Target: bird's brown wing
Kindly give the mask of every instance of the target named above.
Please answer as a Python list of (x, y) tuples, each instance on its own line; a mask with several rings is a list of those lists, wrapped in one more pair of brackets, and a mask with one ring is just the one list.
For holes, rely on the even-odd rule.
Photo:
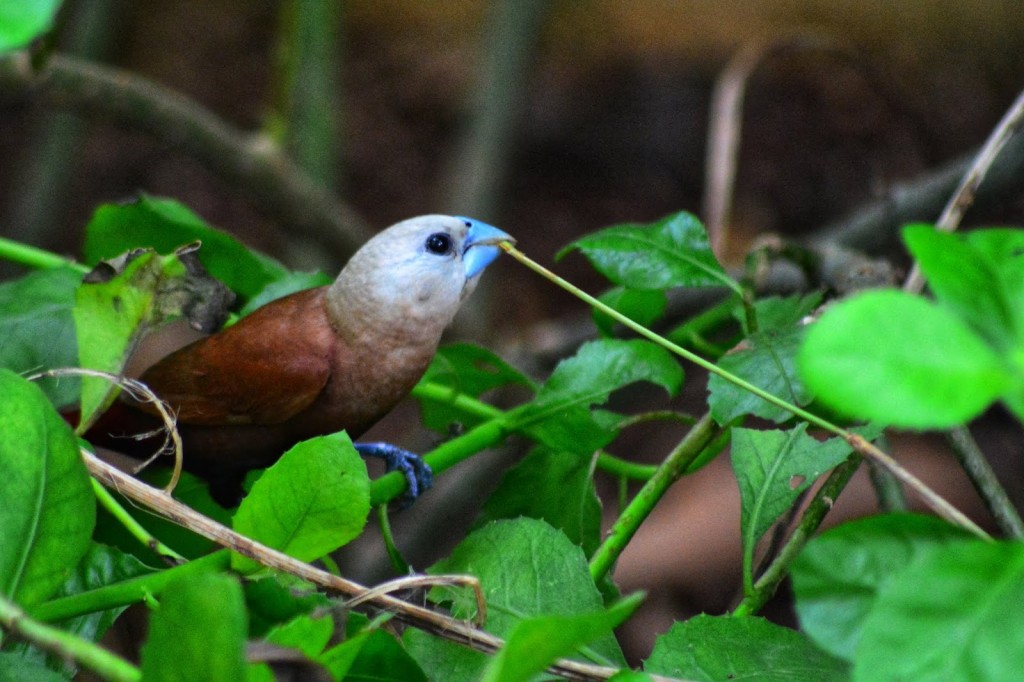
[[(141, 380), (176, 410), (179, 423), (203, 425), (249, 424), (275, 424), (284, 422), (308, 407), (322, 391), (330, 375), (330, 358), (336, 341), (323, 312), (322, 290), (310, 290), (281, 299), (265, 306), (226, 330), (185, 347), (163, 359), (144, 373)], [(154, 411), (141, 404), (146, 411)]]

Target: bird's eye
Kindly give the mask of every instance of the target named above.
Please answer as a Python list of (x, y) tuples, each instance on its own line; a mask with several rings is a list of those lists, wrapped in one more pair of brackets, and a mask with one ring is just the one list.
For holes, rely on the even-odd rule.
[(445, 255), (451, 252), (453, 244), (451, 236), (445, 233), (433, 233), (426, 239), (425, 246), (428, 252), (438, 255)]

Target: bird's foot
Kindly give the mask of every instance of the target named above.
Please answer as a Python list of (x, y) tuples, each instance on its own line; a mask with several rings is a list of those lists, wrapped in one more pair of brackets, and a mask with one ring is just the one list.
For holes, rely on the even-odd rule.
[(402, 507), (407, 506), (433, 485), (433, 474), (430, 467), (420, 456), (391, 444), (383, 442), (373, 443), (354, 443), (356, 450), (363, 456), (370, 456), (379, 458), (384, 460), (387, 472), (398, 470), (405, 476), (407, 483), (407, 488), (402, 498)]

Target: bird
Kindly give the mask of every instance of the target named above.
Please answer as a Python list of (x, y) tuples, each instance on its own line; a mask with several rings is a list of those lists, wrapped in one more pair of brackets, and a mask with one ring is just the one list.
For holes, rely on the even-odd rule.
[[(183, 444), (183, 467), (208, 481), (213, 498), (226, 506), (236, 505), (242, 494), (241, 482), (248, 471), (269, 466), (296, 442), (344, 430), (355, 441), (411, 391), (435, 356), (442, 334), (476, 286), (483, 271), (499, 256), (501, 242), (515, 242), (509, 234), (487, 223), (460, 216), (426, 215), (400, 221), (371, 238), (352, 256), (331, 285), (296, 292), (262, 306), (233, 325), (171, 353), (144, 371), (139, 379), (173, 409)], [(411, 500), (432, 484), (432, 472), (419, 457), (390, 443), (355, 443), (360, 454), (383, 457), (389, 470), (402, 470), (408, 482), (406, 497)], [(91, 442), (139, 456), (138, 447), (123, 448), (124, 427), (112, 429), (106, 415), (86, 435)], [(126, 397), (119, 402), (138, 418), (154, 420), (155, 407)]]

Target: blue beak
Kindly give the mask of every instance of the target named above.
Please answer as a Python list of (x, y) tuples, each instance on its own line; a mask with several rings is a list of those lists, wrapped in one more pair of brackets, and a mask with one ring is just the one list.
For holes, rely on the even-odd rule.
[(463, 250), (463, 260), (466, 278), (471, 279), (479, 274), (500, 255), (501, 249), (496, 245), (502, 242), (516, 242), (510, 235), (503, 231), (486, 223), (459, 216), (457, 218), (467, 223), (469, 227)]

